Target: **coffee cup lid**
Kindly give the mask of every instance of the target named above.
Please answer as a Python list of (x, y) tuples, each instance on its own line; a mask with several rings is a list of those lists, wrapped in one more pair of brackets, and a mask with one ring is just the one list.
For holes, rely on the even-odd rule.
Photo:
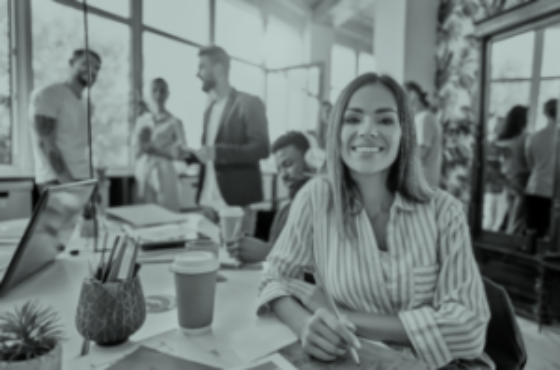
[(199, 274), (219, 270), (219, 262), (212, 252), (204, 251), (190, 251), (188, 252), (182, 253), (176, 256), (171, 266), (173, 272), (185, 274)]
[(219, 210), (219, 213), (220, 217), (228, 217), (243, 216), (244, 212), (242, 208), (240, 207), (224, 207)]

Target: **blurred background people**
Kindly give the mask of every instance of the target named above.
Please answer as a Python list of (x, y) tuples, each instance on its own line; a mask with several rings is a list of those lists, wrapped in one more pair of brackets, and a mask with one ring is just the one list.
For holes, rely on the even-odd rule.
[(203, 146), (196, 150), (188, 148), (182, 151), (184, 159), (194, 159), (203, 165), (199, 175), (199, 190), (197, 198), (200, 206), (205, 207), (206, 213), (213, 220), (217, 219), (216, 211), (227, 206), (243, 206), (246, 216), (241, 230), (253, 235), (257, 213), (249, 205), (263, 201), (263, 186), (259, 161), (268, 157), (270, 150), (268, 123), (263, 102), (256, 96), (239, 91), (232, 87), (229, 81), (230, 57), (224, 49), (218, 46), (210, 46), (199, 50), (199, 66), (197, 75), (202, 82), (202, 91), (211, 94), (212, 102), (204, 113)]
[(499, 153), (499, 149), (496, 145), (495, 141), (498, 134), (502, 130), (505, 121), (503, 117), (497, 117), (493, 132), (491, 132), (490, 136), (486, 142), (486, 166), (483, 219), (483, 229), (498, 232), (503, 225), (508, 209), (508, 204), (507, 193), (501, 177), (501, 163)]
[(285, 185), (289, 190), (290, 199), (287, 203), (280, 207), (275, 216), (271, 228), (268, 242), (248, 236), (242, 237), (232, 244), (228, 245), (228, 250), (231, 255), (244, 263), (252, 263), (261, 262), (265, 260), (273, 246), (283, 229), (288, 217), (291, 203), (298, 192), (307, 182), (311, 177), (310, 170), (305, 161), (305, 153), (310, 149), (310, 145), (305, 135), (300, 132), (290, 131), (277, 139), (272, 146), (272, 150), (276, 163), (279, 175)]
[(31, 135), (35, 160), (35, 180), (41, 192), (49, 186), (90, 178), (89, 145), (87, 107), (87, 102), (82, 99), (83, 90), (94, 85), (102, 63), (101, 57), (95, 51), (79, 49), (74, 51), (69, 63), (70, 67), (68, 77), (65, 82), (60, 82), (39, 88), (32, 93), (29, 111), (29, 115), (32, 122)]
[(421, 163), (423, 168), (425, 177), (431, 187), (439, 187), (442, 167), (442, 130), (431, 110), (428, 95), (417, 83), (410, 81), (405, 83), (405, 88), (410, 101), (410, 105), (413, 111), (416, 126), (417, 138), (419, 146)]
[(529, 177), (529, 171), (525, 155), (525, 144), (527, 137), (526, 133), (528, 109), (525, 106), (517, 105), (510, 109), (506, 116), (502, 131), (497, 136), (496, 144), (499, 149), (499, 156), (501, 164), (501, 173), (500, 180), (507, 190), (509, 208), (507, 220), (506, 233), (515, 234), (523, 233), (525, 229), (525, 208), (524, 195)]
[(141, 116), (138, 120), (133, 138), (133, 145), (136, 157), (135, 166), (135, 176), (137, 185), (139, 200), (146, 203), (154, 203), (174, 211), (180, 211), (180, 182), (173, 161), (177, 158), (179, 147), (186, 145), (186, 138), (182, 122), (167, 110), (166, 103), (170, 93), (168, 84), (163, 78), (155, 78), (150, 85), (150, 101), (148, 105), (149, 111)]
[(555, 170), (554, 166), (557, 160), (556, 155), (556, 147), (558, 140), (556, 124), (558, 99), (551, 99), (546, 102), (543, 107), (543, 112), (547, 119), (547, 123), (546, 127), (528, 137), (526, 144), (525, 152), (530, 175), (526, 188), (526, 215), (527, 229), (534, 230), (537, 237), (541, 238), (546, 235), (550, 225), (550, 221), (552, 205), (553, 187)]
[(320, 107), (318, 125), (313, 135), (307, 135), (310, 142), (310, 148), (305, 155), (305, 160), (308, 166), (316, 172), (321, 169), (326, 160), (325, 147), (325, 136), (328, 129), (328, 126), (330, 115), (332, 108), (332, 104), (327, 101), (323, 101)]

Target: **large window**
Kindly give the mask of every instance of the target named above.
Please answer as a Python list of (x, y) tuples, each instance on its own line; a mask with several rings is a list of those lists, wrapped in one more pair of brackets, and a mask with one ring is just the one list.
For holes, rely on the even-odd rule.
[[(88, 18), (89, 28), (89, 48), (99, 53), (102, 59), (102, 65), (96, 82), (91, 89), (92, 115), (93, 153), (96, 164), (114, 167), (126, 167), (130, 164), (129, 145), (129, 108), (130, 77), (129, 66), (129, 45), (130, 31), (127, 25), (89, 14)], [(75, 9), (46, 0), (34, 0), (32, 4), (33, 34), (33, 73), (35, 89), (51, 84), (63, 82), (67, 78), (69, 69), (68, 62), (74, 49), (83, 48), (84, 38), (83, 14)]]
[[(527, 106), (530, 110), (528, 130), (533, 131), (543, 128), (547, 123), (542, 108), (545, 101), (560, 96), (560, 66), (558, 62), (560, 58), (560, 50), (556, 45), (560, 37), (560, 28), (557, 24), (548, 28), (533, 30), (495, 41), (492, 46), (490, 79), (489, 83), (490, 93), (488, 130), (490, 135), (495, 135), (496, 122), (504, 118), (512, 107), (516, 105)], [(540, 65), (535, 61), (541, 61)]]
[(331, 102), (335, 101), (340, 93), (345, 87), (350, 82), (357, 76), (367, 72), (375, 72), (376, 68), (375, 61), (373, 55), (355, 50), (338, 44), (334, 44), (331, 50), (331, 85), (330, 96)]
[(230, 55), (257, 64), (262, 64), (264, 57), (263, 20), (258, 10), (247, 5), (235, 3), (226, 0), (216, 1), (216, 43), (226, 49)]
[(143, 0), (144, 10), (143, 9), (144, 18), (144, 24), (181, 38), (189, 40), (199, 44), (208, 44), (210, 40), (209, 37), (209, 0)]
[(295, 28), (280, 20), (275, 17), (269, 17), (266, 29), (265, 43), (266, 59), (266, 66), (269, 68), (279, 68), (301, 64), (303, 61), (303, 41), (301, 36)]
[(0, 166), (12, 163), (12, 130), (11, 107), (11, 79), (10, 46), (9, 29), (10, 31), (10, 13), (8, 7), (8, 0), (0, 0)]

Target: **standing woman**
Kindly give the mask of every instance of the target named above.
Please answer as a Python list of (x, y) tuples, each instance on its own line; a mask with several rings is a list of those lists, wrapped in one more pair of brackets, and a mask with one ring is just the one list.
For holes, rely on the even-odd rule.
[(525, 197), (525, 189), (529, 180), (530, 172), (525, 153), (525, 147), (528, 136), (526, 129), (528, 120), (528, 107), (517, 105), (510, 109), (506, 116), (504, 124), (502, 129), (497, 136), (496, 145), (499, 149), (499, 154), (501, 165), (501, 172), (499, 175), (500, 180), (506, 189), (509, 202), (509, 208), (507, 222), (506, 233), (513, 234), (522, 234), (526, 230)]
[(167, 82), (161, 78), (155, 78), (151, 84), (151, 98), (150, 111), (139, 118), (133, 139), (136, 158), (135, 176), (137, 182), (139, 199), (146, 203), (154, 203), (174, 211), (180, 211), (179, 190), (180, 183), (173, 162), (177, 157), (177, 152), (180, 147), (186, 145), (185, 135), (182, 122), (166, 109), (165, 104), (169, 96), (169, 88)]
[[(259, 314), (270, 310), (294, 331), (308, 354), (320, 360), (331, 361), (344, 354), (349, 347), (358, 347), (356, 336), (382, 342), (412, 354), (431, 368), (462, 369), (493, 369), (493, 363), (483, 351), (490, 313), (481, 277), (473, 255), (468, 225), (460, 202), (444, 191), (429, 187), (418, 169), (418, 155), (414, 123), (406, 93), (392, 78), (369, 73), (358, 77), (348, 85), (336, 102), (327, 139), (327, 158), (325, 174), (309, 181), (293, 201), (287, 223), (268, 258), (259, 293)], [(331, 295), (348, 322), (340, 322), (327, 307), (325, 290)], [(323, 280), (318, 286), (307, 285), (300, 280), (304, 271), (313, 272)]]
[(431, 187), (439, 187), (440, 183), (442, 164), (442, 130), (431, 110), (427, 95), (429, 95), (416, 83), (410, 81), (404, 84), (409, 98), (411, 107), (413, 111), (421, 163), (424, 170), (424, 174)]

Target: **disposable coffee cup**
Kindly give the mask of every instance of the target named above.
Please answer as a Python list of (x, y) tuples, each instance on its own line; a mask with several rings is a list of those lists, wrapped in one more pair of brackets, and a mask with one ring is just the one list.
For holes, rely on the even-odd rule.
[(188, 241), (186, 244), (186, 249), (189, 251), (205, 251), (214, 253), (216, 258), (220, 257), (219, 256), (219, 244), (212, 240), (208, 239), (202, 239), (198, 240)]
[(228, 207), (226, 208), (222, 208), (219, 213), (220, 217), (220, 222), (222, 237), (224, 243), (230, 242), (234, 240), (242, 230), (241, 229), (242, 224), (244, 215), (244, 210), (240, 207)]
[(213, 319), (217, 273), (219, 267), (219, 263), (213, 252), (201, 251), (190, 251), (177, 255), (171, 266), (175, 278), (176, 298), (179, 326), (183, 334), (191, 336), (200, 335), (210, 332)]

